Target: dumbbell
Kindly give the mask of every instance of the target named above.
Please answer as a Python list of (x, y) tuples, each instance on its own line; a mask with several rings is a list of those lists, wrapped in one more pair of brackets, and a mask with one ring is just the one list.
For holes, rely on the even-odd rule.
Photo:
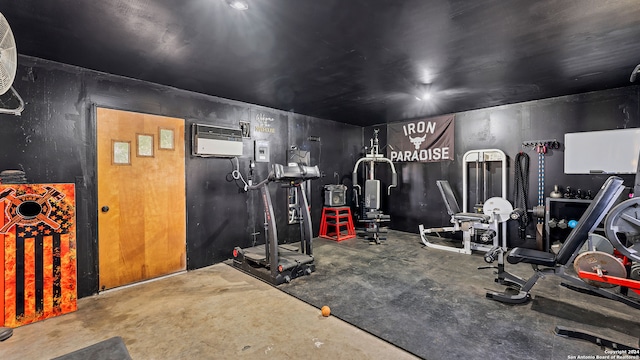
[(574, 196), (573, 189), (569, 186), (567, 186), (563, 195), (564, 198), (574, 198)]
[(589, 200), (593, 199), (593, 194), (592, 190), (587, 190), (587, 191), (584, 197), (585, 200)]
[(562, 219), (558, 221), (557, 226), (558, 228), (562, 229), (566, 229), (568, 227), (568, 223), (566, 219)]

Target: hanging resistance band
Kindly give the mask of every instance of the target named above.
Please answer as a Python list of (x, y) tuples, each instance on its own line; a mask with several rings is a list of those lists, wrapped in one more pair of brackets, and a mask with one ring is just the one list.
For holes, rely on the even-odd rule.
[[(537, 206), (544, 206), (544, 156), (542, 153), (538, 153), (538, 201)], [(537, 222), (539, 224), (543, 223), (543, 219), (538, 217)]]
[(526, 236), (526, 229), (530, 221), (530, 218), (527, 209), (529, 209), (528, 202), (529, 176), (529, 166), (530, 160), (529, 155), (521, 151), (516, 157), (514, 163), (515, 168), (514, 181), (514, 207), (517, 208), (522, 209), (522, 216), (518, 217), (519, 225), (519, 237), (524, 240)]

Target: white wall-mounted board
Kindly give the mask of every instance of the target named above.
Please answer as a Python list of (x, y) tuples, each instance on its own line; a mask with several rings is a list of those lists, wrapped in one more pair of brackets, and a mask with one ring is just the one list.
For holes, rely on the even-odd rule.
[(630, 129), (623, 129), (599, 131), (572, 133), (566, 133), (564, 139), (564, 174), (591, 174), (596, 173), (619, 174), (636, 174), (640, 149), (640, 127)]

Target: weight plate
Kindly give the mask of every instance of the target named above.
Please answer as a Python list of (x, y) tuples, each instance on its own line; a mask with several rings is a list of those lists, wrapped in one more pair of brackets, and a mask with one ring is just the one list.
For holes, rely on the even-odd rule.
[(483, 206), (483, 213), (486, 215), (491, 215), (495, 216), (497, 220), (501, 223), (510, 219), (510, 215), (513, 211), (513, 207), (509, 201), (503, 198), (499, 197), (492, 197), (485, 202)]
[[(595, 251), (587, 251), (577, 256), (574, 262), (574, 268), (576, 272), (582, 271), (594, 273), (597, 273), (597, 268), (599, 267), (604, 275), (625, 278), (627, 277), (627, 271), (618, 258), (603, 252)], [(611, 288), (618, 285), (615, 285), (597, 281), (582, 279), (587, 283), (593, 286), (605, 288)]]
[(545, 207), (541, 205), (538, 205), (533, 208), (533, 216), (537, 218), (544, 218), (545, 216)]
[(589, 249), (589, 241), (585, 242), (585, 243), (579, 251), (581, 253), (588, 251), (595, 251), (604, 252), (613, 255), (614, 251), (613, 245), (609, 241), (606, 237), (596, 234), (590, 232), (589, 237), (590, 241), (591, 239), (591, 244), (593, 248)]
[(629, 274), (629, 277), (634, 280), (640, 280), (640, 264), (635, 264), (631, 266), (631, 270)]
[(610, 211), (605, 220), (605, 232), (606, 236), (613, 246), (621, 253), (636, 262), (640, 262), (640, 198), (632, 198), (621, 203), (616, 206)]

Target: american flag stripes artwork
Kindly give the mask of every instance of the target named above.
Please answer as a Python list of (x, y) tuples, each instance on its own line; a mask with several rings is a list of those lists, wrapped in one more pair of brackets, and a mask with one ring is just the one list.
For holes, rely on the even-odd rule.
[(0, 268), (4, 276), (0, 279), (0, 305), (3, 305), (4, 315), (0, 319), (0, 326), (15, 327), (71, 312), (76, 311), (76, 256), (75, 193), (74, 184), (0, 184), (0, 260)]

